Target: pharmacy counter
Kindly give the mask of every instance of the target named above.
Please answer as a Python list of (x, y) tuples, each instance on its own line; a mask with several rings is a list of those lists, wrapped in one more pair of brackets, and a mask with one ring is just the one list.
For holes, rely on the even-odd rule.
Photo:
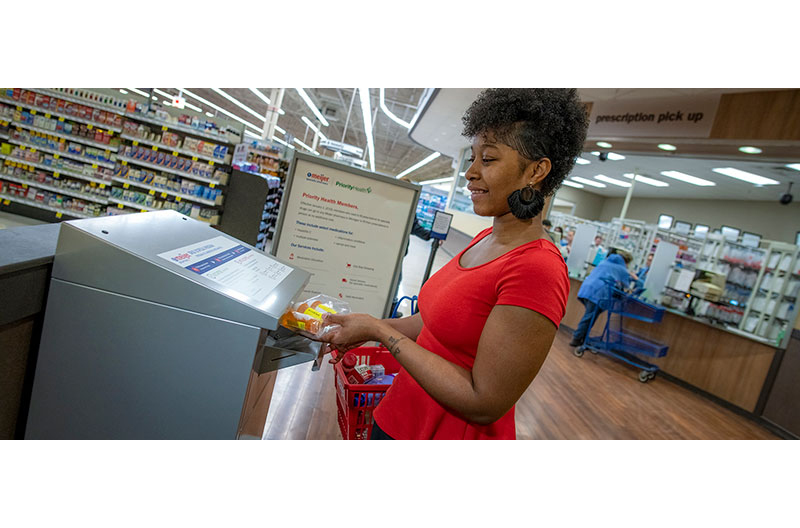
[(25, 415), (29, 399), (38, 340), (43, 318), (45, 298), (59, 231), (59, 223), (6, 229), (0, 230), (0, 439), (20, 438), (24, 427)]
[[(771, 383), (783, 352), (759, 338), (749, 337), (673, 310), (668, 310), (659, 324), (649, 324), (630, 319), (625, 319), (625, 328), (637, 334), (668, 345), (670, 350), (664, 358), (646, 358), (661, 368), (663, 372), (700, 390), (757, 416), (762, 414)], [(576, 297), (582, 281), (570, 278), (570, 295), (562, 325), (572, 330), (576, 327), (584, 312), (583, 306)], [(595, 325), (594, 332), (598, 332), (605, 321), (605, 313)]]

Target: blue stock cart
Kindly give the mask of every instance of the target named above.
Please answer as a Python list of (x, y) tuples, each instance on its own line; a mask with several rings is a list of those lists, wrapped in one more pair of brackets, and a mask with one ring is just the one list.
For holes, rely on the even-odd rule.
[(655, 377), (658, 366), (643, 360), (642, 356), (658, 358), (667, 355), (668, 346), (628, 332), (624, 328), (623, 319), (628, 318), (656, 324), (662, 320), (665, 308), (650, 304), (616, 287), (613, 283), (608, 283), (604, 298), (599, 302), (601, 309), (608, 312), (602, 334), (594, 336), (587, 336), (583, 344), (574, 349), (574, 354), (578, 357), (582, 357), (586, 348), (593, 353), (604, 354), (641, 369), (638, 378), (643, 383)]

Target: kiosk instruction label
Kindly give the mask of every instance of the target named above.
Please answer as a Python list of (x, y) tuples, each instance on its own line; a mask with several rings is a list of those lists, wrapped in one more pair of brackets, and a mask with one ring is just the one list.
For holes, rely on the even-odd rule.
[(261, 304), (279, 283), (291, 273), (292, 268), (280, 263), (265, 255), (224, 236), (211, 239), (158, 254), (161, 258), (179, 265), (185, 269), (202, 276), (220, 285), (251, 298)]

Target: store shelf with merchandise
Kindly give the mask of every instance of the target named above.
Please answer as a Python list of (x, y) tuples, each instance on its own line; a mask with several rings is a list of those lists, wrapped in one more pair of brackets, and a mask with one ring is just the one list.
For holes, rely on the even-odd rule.
[[(0, 137), (7, 143), (2, 156), (13, 184), (38, 185), (54, 192), (59, 191), (107, 206), (100, 214), (122, 214), (168, 208), (215, 225), (219, 224), (225, 189), (230, 174), (233, 146), (240, 141), (243, 131), (228, 121), (193, 117), (131, 94), (124, 99), (109, 90), (63, 89), (10, 89), (0, 89)], [(33, 171), (47, 171), (45, 177)], [(88, 182), (88, 188), (74, 181)], [(140, 149), (151, 153), (137, 155)]]

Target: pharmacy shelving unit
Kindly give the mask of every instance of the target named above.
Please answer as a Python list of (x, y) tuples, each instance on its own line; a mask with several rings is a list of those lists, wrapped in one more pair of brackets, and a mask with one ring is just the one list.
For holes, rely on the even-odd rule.
[[(64, 216), (76, 217), (77, 211), (68, 211), (42, 204), (36, 200), (24, 200), (18, 196), (20, 189), (8, 187), (23, 180), (30, 186), (88, 200), (93, 204), (89, 216), (100, 214), (117, 214), (164, 209), (172, 209), (215, 225), (220, 223), (234, 147), (241, 139), (243, 131), (226, 125), (225, 133), (197, 126), (213, 122), (204, 118), (193, 125), (180, 122), (161, 108), (154, 112), (146, 102), (127, 100), (87, 90), (75, 89), (1, 89), (0, 104), (6, 107), (0, 114), (0, 140), (19, 154), (19, 149), (28, 149), (29, 160), (5, 154), (0, 172), (10, 175), (4, 187), (14, 193), (13, 200), (4, 194), (0, 195), (0, 208), (14, 209), (10, 212), (49, 221), (59, 221)], [(141, 146), (179, 159), (187, 166), (202, 167), (205, 172), (181, 170), (126, 155), (132, 146)], [(78, 190), (73, 188), (76, 180), (89, 186)], [(65, 128), (82, 132), (83, 136), (66, 132)], [(222, 153), (212, 147), (224, 146), (228, 153)], [(104, 210), (98, 214), (94, 205), (104, 205)], [(41, 178), (41, 173), (47, 173), (46, 181), (32, 181)], [(142, 176), (125, 178), (122, 173)], [(168, 135), (172, 144), (162, 142)], [(77, 116), (75, 109), (85, 110)], [(35, 160), (31, 152), (42, 158)], [(70, 162), (69, 166), (55, 166)], [(20, 173), (20, 168), (30, 174)]]
[(628, 251), (633, 257), (632, 263), (634, 268), (641, 266), (645, 263), (647, 255), (651, 252), (657, 229), (657, 226), (640, 221), (628, 219), (622, 219), (614, 217), (609, 225), (609, 233), (605, 238), (607, 246), (620, 248)]
[(797, 302), (800, 291), (800, 248), (794, 245), (773, 241), (765, 241), (766, 256), (760, 269), (742, 319), (739, 329), (744, 332), (757, 335), (768, 340), (785, 349), (798, 316)]

